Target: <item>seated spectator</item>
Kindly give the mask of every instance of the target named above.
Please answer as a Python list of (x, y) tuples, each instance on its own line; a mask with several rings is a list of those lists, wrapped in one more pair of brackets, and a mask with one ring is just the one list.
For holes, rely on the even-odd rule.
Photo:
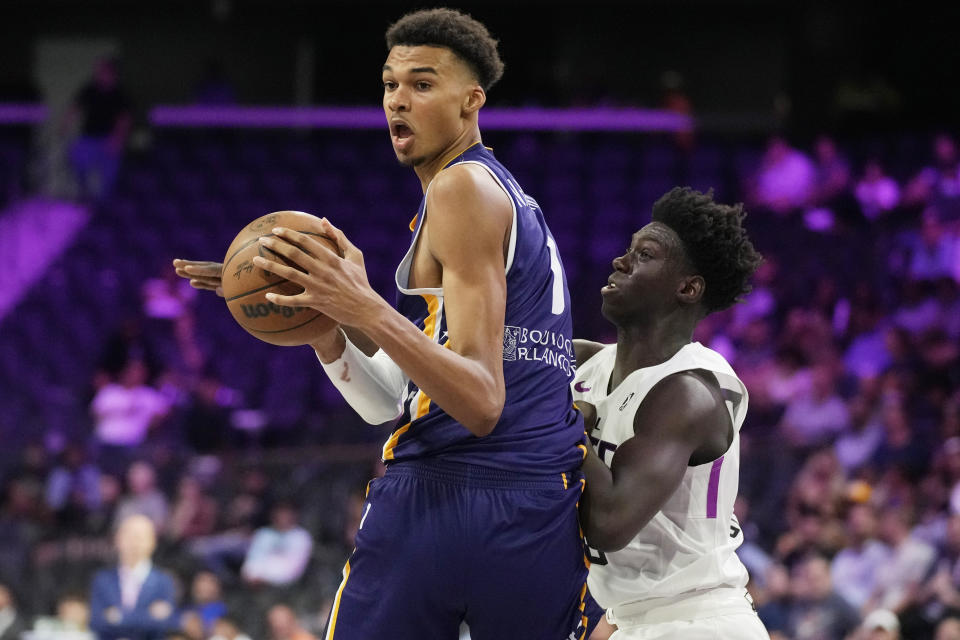
[(942, 224), (940, 211), (931, 207), (925, 210), (923, 214), (919, 238), (912, 248), (908, 271), (910, 278), (914, 280), (936, 280), (940, 278), (952, 278), (957, 260), (957, 237)]
[(170, 514), (165, 533), (170, 540), (177, 542), (189, 540), (202, 536), (213, 534), (217, 521), (218, 509), (216, 501), (204, 492), (200, 483), (196, 478), (189, 476), (184, 476), (181, 481), (178, 488), (178, 495)]
[(147, 384), (148, 372), (146, 365), (141, 360), (130, 360), (124, 367), (117, 382), (105, 385), (97, 392), (91, 404), (96, 437), (102, 448), (101, 460), (105, 462), (115, 459), (126, 460), (130, 451), (144, 444), (150, 430), (158, 426), (168, 414), (171, 408), (169, 400), (157, 390)]
[(834, 448), (837, 459), (848, 476), (853, 476), (873, 459), (877, 451), (885, 439), (885, 430), (872, 401), (861, 393), (847, 403), (850, 419), (849, 427), (837, 438)]
[(26, 630), (27, 626), (26, 621), (22, 618), (17, 609), (17, 605), (12, 592), (6, 585), (0, 584), (0, 640), (19, 640), (22, 633)]
[(223, 601), (220, 580), (214, 573), (207, 571), (201, 571), (194, 576), (191, 587), (191, 604), (185, 611), (194, 613), (199, 617), (203, 630), (208, 634), (213, 631), (214, 623), (227, 614), (227, 607)]
[(277, 502), (271, 511), (270, 525), (259, 529), (254, 534), (240, 574), (248, 585), (286, 586), (295, 582), (301, 577), (309, 561), (313, 545), (313, 541), (309, 533), (297, 523), (298, 516), (295, 506), (289, 502)]
[(877, 573), (882, 565), (890, 559), (891, 555), (890, 549), (876, 538), (877, 522), (875, 508), (868, 503), (850, 505), (846, 518), (848, 538), (847, 544), (831, 561), (831, 575), (836, 592), (857, 609), (862, 608), (877, 588)]
[(815, 192), (815, 166), (808, 156), (789, 145), (785, 138), (775, 135), (769, 141), (766, 152), (754, 180), (753, 200), (755, 204), (768, 209), (779, 215), (784, 215), (808, 205)]
[(946, 219), (957, 220), (960, 209), (960, 160), (955, 141), (948, 134), (938, 134), (933, 141), (933, 163), (919, 172), (907, 185), (904, 191), (904, 204), (908, 206), (924, 206), (931, 204), (942, 209)]
[(876, 222), (896, 208), (900, 199), (900, 188), (894, 179), (885, 174), (883, 166), (877, 158), (872, 158), (865, 163), (863, 175), (857, 183), (854, 192), (863, 215), (869, 222)]
[(938, 624), (934, 636), (934, 640), (960, 640), (960, 618), (956, 617), (947, 617)]
[(147, 516), (152, 522), (155, 528), (162, 529), (167, 521), (169, 510), (166, 496), (156, 487), (156, 474), (152, 465), (143, 461), (139, 461), (132, 464), (128, 470), (127, 475), (128, 493), (121, 498), (117, 506), (114, 522), (118, 524), (131, 515), (138, 514)]
[(846, 429), (849, 423), (849, 413), (845, 402), (836, 393), (837, 377), (833, 364), (817, 364), (812, 368), (811, 387), (810, 391), (796, 398), (788, 404), (779, 428), (789, 444), (800, 449), (809, 449), (832, 443), (836, 436)]
[(284, 604), (279, 604), (272, 606), (268, 613), (268, 622), (270, 637), (271, 640), (316, 640), (315, 636), (304, 629), (300, 624), (293, 610), (288, 606)]
[(835, 205), (839, 199), (847, 194), (850, 181), (850, 168), (849, 163), (838, 148), (834, 139), (827, 135), (819, 135), (815, 141), (814, 150), (816, 184), (811, 202), (815, 206), (821, 206), (830, 207)]
[(161, 570), (153, 566), (151, 559), (156, 545), (155, 528), (150, 519), (142, 515), (132, 515), (123, 520), (118, 527), (115, 538), (118, 560), (118, 567), (100, 570), (94, 577), (91, 590), (91, 625), (100, 640), (158, 640), (176, 628), (175, 607), (175, 588), (173, 580)]
[(47, 507), (54, 512), (59, 526), (68, 529), (73, 529), (85, 523), (86, 515), (99, 509), (101, 505), (101, 473), (99, 468), (87, 459), (86, 451), (83, 445), (78, 443), (70, 443), (64, 450), (61, 463), (53, 469), (47, 479), (45, 495)]
[(811, 554), (798, 562), (793, 569), (791, 577), (791, 587), (792, 599), (787, 609), (788, 635), (792, 640), (809, 640), (842, 639), (859, 625), (860, 619), (855, 609), (833, 590), (828, 562), (821, 554)]
[(70, 640), (92, 640), (94, 636), (90, 631), (90, 611), (88, 603), (85, 598), (79, 595), (68, 594), (59, 599), (57, 606), (57, 615), (52, 617), (39, 617), (34, 624), (33, 640), (56, 640), (61, 637)]
[(236, 621), (231, 617), (224, 616), (217, 620), (214, 624), (213, 634), (209, 640), (251, 640), (249, 636), (242, 632)]
[(909, 509), (902, 506), (890, 506), (884, 510), (881, 517), (880, 539), (890, 547), (892, 555), (889, 561), (880, 567), (876, 577), (876, 587), (864, 608), (869, 611), (878, 608), (888, 609), (898, 615), (919, 601), (921, 586), (934, 562), (936, 554), (934, 549), (930, 545), (911, 536), (912, 516)]
[(867, 615), (860, 626), (858, 634), (855, 636), (856, 640), (900, 640), (900, 622), (897, 616), (893, 612), (883, 609), (879, 609), (871, 612)]

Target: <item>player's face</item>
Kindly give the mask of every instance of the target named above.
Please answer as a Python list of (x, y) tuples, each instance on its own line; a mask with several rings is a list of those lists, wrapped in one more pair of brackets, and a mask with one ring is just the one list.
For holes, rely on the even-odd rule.
[(465, 64), (448, 49), (429, 46), (395, 46), (390, 51), (383, 68), (383, 106), (389, 126), (392, 144), (399, 161), (406, 166), (418, 166), (444, 153), (462, 134), (466, 125), (463, 116), (464, 104), (476, 84)]
[(643, 228), (632, 236), (631, 243), (626, 252), (612, 261), (613, 271), (606, 284), (601, 290), (603, 316), (618, 326), (626, 325), (642, 317), (650, 317), (676, 304), (676, 294), (681, 280), (682, 250), (679, 238), (673, 230), (660, 222), (653, 222)]

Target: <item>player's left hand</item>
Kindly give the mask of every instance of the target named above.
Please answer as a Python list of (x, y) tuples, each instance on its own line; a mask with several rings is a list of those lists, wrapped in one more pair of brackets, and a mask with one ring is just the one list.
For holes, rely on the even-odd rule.
[(257, 266), (303, 287), (304, 291), (296, 295), (265, 294), (271, 303), (285, 306), (313, 308), (344, 325), (362, 328), (370, 321), (378, 307), (385, 303), (369, 284), (365, 269), (362, 252), (338, 229), (324, 218), (320, 222), (317, 231), (332, 239), (337, 245), (343, 257), (338, 256), (308, 234), (282, 227), (272, 229), (274, 236), (259, 238), (262, 245), (298, 266), (300, 270), (270, 259), (258, 256), (253, 261)]

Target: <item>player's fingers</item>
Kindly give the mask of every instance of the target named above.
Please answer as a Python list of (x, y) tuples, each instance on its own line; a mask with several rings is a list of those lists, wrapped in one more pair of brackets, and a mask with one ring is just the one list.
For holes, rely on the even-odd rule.
[(261, 256), (254, 256), (253, 261), (256, 266), (285, 279), (304, 286), (304, 279), (306, 275), (301, 271), (292, 267), (270, 260)]
[[(318, 240), (305, 233), (282, 227), (278, 227), (273, 230), (275, 236), (274, 240), (278, 239), (282, 241), (277, 247), (282, 247), (284, 243), (321, 264), (331, 264), (340, 258), (320, 244)], [(282, 254), (310, 271), (302, 258), (295, 258), (287, 253)], [(275, 246), (269, 242), (270, 238), (266, 237), (262, 239), (264, 245), (272, 248)]]
[(195, 279), (190, 279), (189, 283), (193, 288), (213, 291), (217, 291), (219, 287), (219, 283), (211, 283), (207, 281)]
[(182, 271), (192, 276), (199, 277), (220, 278), (222, 271), (222, 264), (217, 262), (205, 261), (192, 261), (180, 259), (174, 259), (173, 266), (178, 272)]
[(265, 294), (266, 299), (270, 302), (281, 306), (294, 307), (306, 306), (301, 298), (304, 294), (290, 295), (283, 295), (272, 292), (269, 292)]
[(336, 227), (325, 218), (322, 218), (320, 222), (321, 226), (326, 234), (337, 244), (344, 258), (353, 261), (362, 260), (362, 253), (346, 236), (341, 230)]

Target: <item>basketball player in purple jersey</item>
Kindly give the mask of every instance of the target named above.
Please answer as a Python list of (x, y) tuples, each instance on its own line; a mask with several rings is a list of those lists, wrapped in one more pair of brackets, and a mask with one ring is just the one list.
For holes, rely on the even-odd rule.
[[(468, 623), (472, 640), (582, 640), (586, 634), (586, 570), (576, 510), (582, 487), (578, 468), (585, 453), (582, 420), (572, 404), (570, 385), (574, 373), (569, 294), (557, 249), (538, 205), (481, 142), (477, 115), (503, 68), (494, 41), (482, 24), (453, 10), (439, 9), (408, 14), (387, 31), (388, 58), (382, 69), (383, 105), (398, 161), (415, 170), (425, 194), (413, 223), (411, 247), (396, 272), (397, 302), (395, 309), (369, 287), (360, 251), (325, 219), (316, 231), (336, 239), (344, 258), (322, 250), (308, 235), (280, 228), (262, 244), (303, 270), (258, 257), (257, 265), (303, 286), (303, 294), (269, 297), (276, 304), (314, 308), (369, 337), (380, 349), (371, 356), (353, 344), (351, 330), (335, 330), (312, 343), (332, 382), (364, 419), (375, 424), (401, 417), (383, 450), (387, 473), (370, 484), (355, 549), (345, 567), (325, 635), (328, 640), (456, 639), (462, 621)], [(178, 272), (200, 287), (215, 288), (219, 281), (219, 265), (177, 261)]]
[(602, 314), (617, 327), (617, 342), (611, 346), (576, 340), (578, 364), (574, 386), (577, 405), (583, 412), (594, 448), (583, 463), (587, 488), (580, 509), (586, 540), (595, 549), (589, 577), (589, 592), (607, 611), (607, 619), (618, 627), (610, 640), (699, 639), (760, 640), (769, 638), (746, 595), (747, 572), (734, 551), (744, 540), (733, 510), (738, 486), (740, 429), (747, 410), (747, 390), (721, 355), (691, 340), (696, 325), (705, 315), (731, 306), (750, 289), (747, 282), (761, 260), (742, 226), (743, 209), (715, 203), (710, 195), (677, 187), (654, 204), (652, 222), (635, 233), (625, 254), (613, 260), (613, 271), (602, 291)]

